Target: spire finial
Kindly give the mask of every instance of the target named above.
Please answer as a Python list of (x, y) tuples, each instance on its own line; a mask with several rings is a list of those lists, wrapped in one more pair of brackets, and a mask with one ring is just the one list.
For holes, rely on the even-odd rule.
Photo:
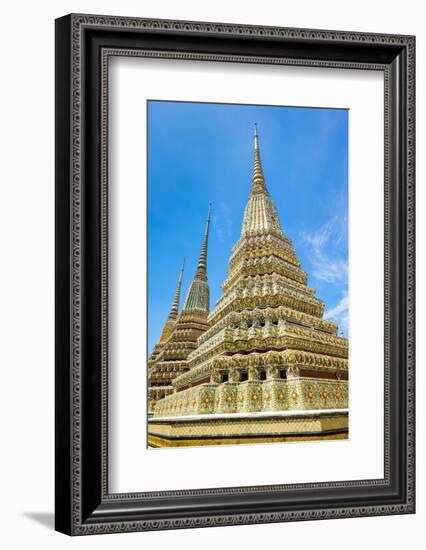
[(254, 126), (254, 166), (252, 180), (252, 193), (268, 193), (265, 182), (264, 178), (262, 165), (260, 157), (259, 141), (257, 124), (255, 121)]
[(185, 262), (185, 258), (184, 258), (180, 271), (180, 273), (176, 290), (171, 309), (168, 318), (168, 320), (173, 320), (177, 318), (179, 312), (180, 294), (182, 281), (183, 277)]
[(207, 261), (208, 239), (209, 230), (211, 215), (211, 202), (209, 205), (203, 241), (199, 259), (197, 268), (196, 277), (207, 281)]
[(186, 259), (184, 256), (182, 264), (180, 271), (179, 281), (177, 282), (181, 283), (182, 282), (183, 274), (185, 266)]
[(197, 268), (194, 278), (188, 290), (187, 296), (183, 308), (184, 311), (197, 310), (209, 313), (210, 295), (207, 279), (207, 255), (209, 230), (211, 215), (211, 204), (209, 204), (208, 212), (204, 234), (204, 236)]
[(205, 237), (208, 234), (210, 222), (211, 216), (211, 203), (209, 203), (208, 213), (206, 222), (205, 233)]

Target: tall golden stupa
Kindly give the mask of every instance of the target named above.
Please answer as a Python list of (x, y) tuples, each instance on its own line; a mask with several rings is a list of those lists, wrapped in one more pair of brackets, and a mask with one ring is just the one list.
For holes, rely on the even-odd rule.
[[(168, 375), (168, 389), (164, 397), (156, 401), (154, 413), (148, 424), (148, 445), (154, 447), (343, 438), (348, 437), (348, 340), (337, 335), (338, 329), (336, 323), (323, 319), (324, 305), (307, 283), (307, 274), (301, 267), (291, 242), (282, 232), (277, 211), (266, 185), (260, 155), (258, 133), (255, 125), (254, 142), (254, 164), (251, 190), (244, 214), (240, 238), (234, 247), (230, 258), (227, 278), (222, 286), (223, 294), (208, 317), (208, 303), (203, 311), (203, 321), (196, 339), (181, 352), (185, 359), (184, 364), (177, 362), (173, 377)], [(149, 378), (151, 384), (156, 373), (167, 364), (167, 347), (183, 341), (195, 332), (177, 330), (188, 302), (189, 294), (185, 306), (161, 352), (152, 359)], [(206, 243), (204, 262), (205, 267), (207, 250)]]

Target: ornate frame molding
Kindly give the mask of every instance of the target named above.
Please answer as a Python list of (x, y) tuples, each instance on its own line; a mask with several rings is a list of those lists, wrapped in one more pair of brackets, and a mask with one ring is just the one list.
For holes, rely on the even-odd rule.
[[(85, 15), (70, 15), (56, 21), (56, 122), (57, 263), (56, 446), (56, 529), (74, 535), (177, 528), (414, 513), (414, 229), (415, 38), (410, 36), (352, 33), (333, 31)], [(385, 475), (383, 480), (375, 480), (147, 493), (109, 494), (107, 468), (108, 342), (108, 215), (107, 129), (108, 125), (108, 59), (112, 56), (125, 56), (248, 63), (264, 63), (384, 71), (385, 81), (385, 435)], [(173, 514), (173, 497), (188, 497), (188, 510)], [(199, 506), (210, 498), (216, 502), (217, 513), (204, 513)], [(322, 490), (333, 496), (330, 505), (320, 504), (317, 497)], [(149, 507), (160, 499), (169, 503), (160, 512)], [(406, 412), (399, 426), (394, 418), (396, 409)], [(214, 39), (214, 46), (203, 47), (203, 38)], [(89, 195), (98, 205), (93, 212), (89, 208)], [(396, 439), (403, 445), (403, 453), (397, 456)], [(305, 509), (301, 511), (290, 502), (302, 501)], [(300, 49), (293, 55), (281, 55), (296, 46)], [(96, 151), (94, 162), (89, 161), (88, 149)], [(86, 403), (96, 394), (94, 409)], [(399, 336), (397, 344), (392, 343), (390, 334)], [(364, 491), (372, 495), (377, 491), (374, 501), (369, 500)], [(97, 133), (100, 137), (98, 150), (94, 137)], [(99, 107), (100, 116), (94, 114), (95, 106)], [(93, 380), (88, 382), (89, 365)], [(237, 54), (232, 49), (247, 50)]]

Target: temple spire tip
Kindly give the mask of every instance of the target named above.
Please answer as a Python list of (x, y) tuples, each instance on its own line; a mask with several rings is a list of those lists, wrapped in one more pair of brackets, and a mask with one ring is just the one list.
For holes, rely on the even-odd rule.
[(260, 153), (258, 133), (257, 123), (255, 121), (254, 126), (254, 163), (252, 181), (252, 192), (257, 193), (259, 192), (268, 193), (265, 182), (264, 178), (262, 165), (260, 157)]
[(211, 203), (209, 203), (208, 211), (203, 241), (199, 260), (197, 272), (202, 271), (206, 274), (207, 260), (207, 253), (208, 241), (209, 229), (211, 217)]
[(209, 309), (209, 289), (207, 281), (207, 264), (208, 242), (211, 213), (211, 204), (209, 204), (208, 212), (204, 234), (198, 263), (194, 278), (189, 288), (188, 293), (183, 308), (185, 310), (192, 310), (196, 309), (204, 311), (208, 313)]
[(255, 150), (258, 150), (259, 148), (258, 137), (258, 133), (257, 124), (255, 121), (254, 126), (254, 146)]
[(185, 265), (186, 259), (184, 256), (183, 261), (180, 269), (180, 273), (178, 283), (180, 283), (182, 282)]
[(181, 266), (179, 277), (175, 294), (172, 304), (170, 312), (168, 318), (170, 320), (175, 320), (177, 317), (179, 312), (180, 296), (181, 286), (183, 278), (184, 269), (185, 263), (185, 257)]
[(207, 216), (204, 234), (204, 241), (206, 241), (206, 239), (208, 236), (210, 223), (211, 217), (211, 203), (209, 203)]

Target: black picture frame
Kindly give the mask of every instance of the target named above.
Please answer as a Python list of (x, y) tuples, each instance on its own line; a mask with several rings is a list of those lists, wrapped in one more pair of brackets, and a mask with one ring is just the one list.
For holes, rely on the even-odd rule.
[[(71, 14), (56, 20), (56, 431), (56, 529), (66, 534), (77, 535), (149, 530), (411, 513), (415, 512), (414, 389), (414, 273), (415, 37), (411, 36), (146, 19), (110, 16)], [(296, 64), (302, 66), (339, 67), (346, 69), (372, 69), (383, 71), (385, 84), (385, 180), (384, 184), (385, 218), (385, 443), (384, 479), (310, 484), (238, 487), (148, 493), (108, 494), (107, 445), (107, 406), (108, 400), (107, 357), (107, 169), (105, 145), (108, 110), (106, 87), (108, 55), (133, 55), (137, 52), (149, 57), (204, 59), (235, 62)]]

